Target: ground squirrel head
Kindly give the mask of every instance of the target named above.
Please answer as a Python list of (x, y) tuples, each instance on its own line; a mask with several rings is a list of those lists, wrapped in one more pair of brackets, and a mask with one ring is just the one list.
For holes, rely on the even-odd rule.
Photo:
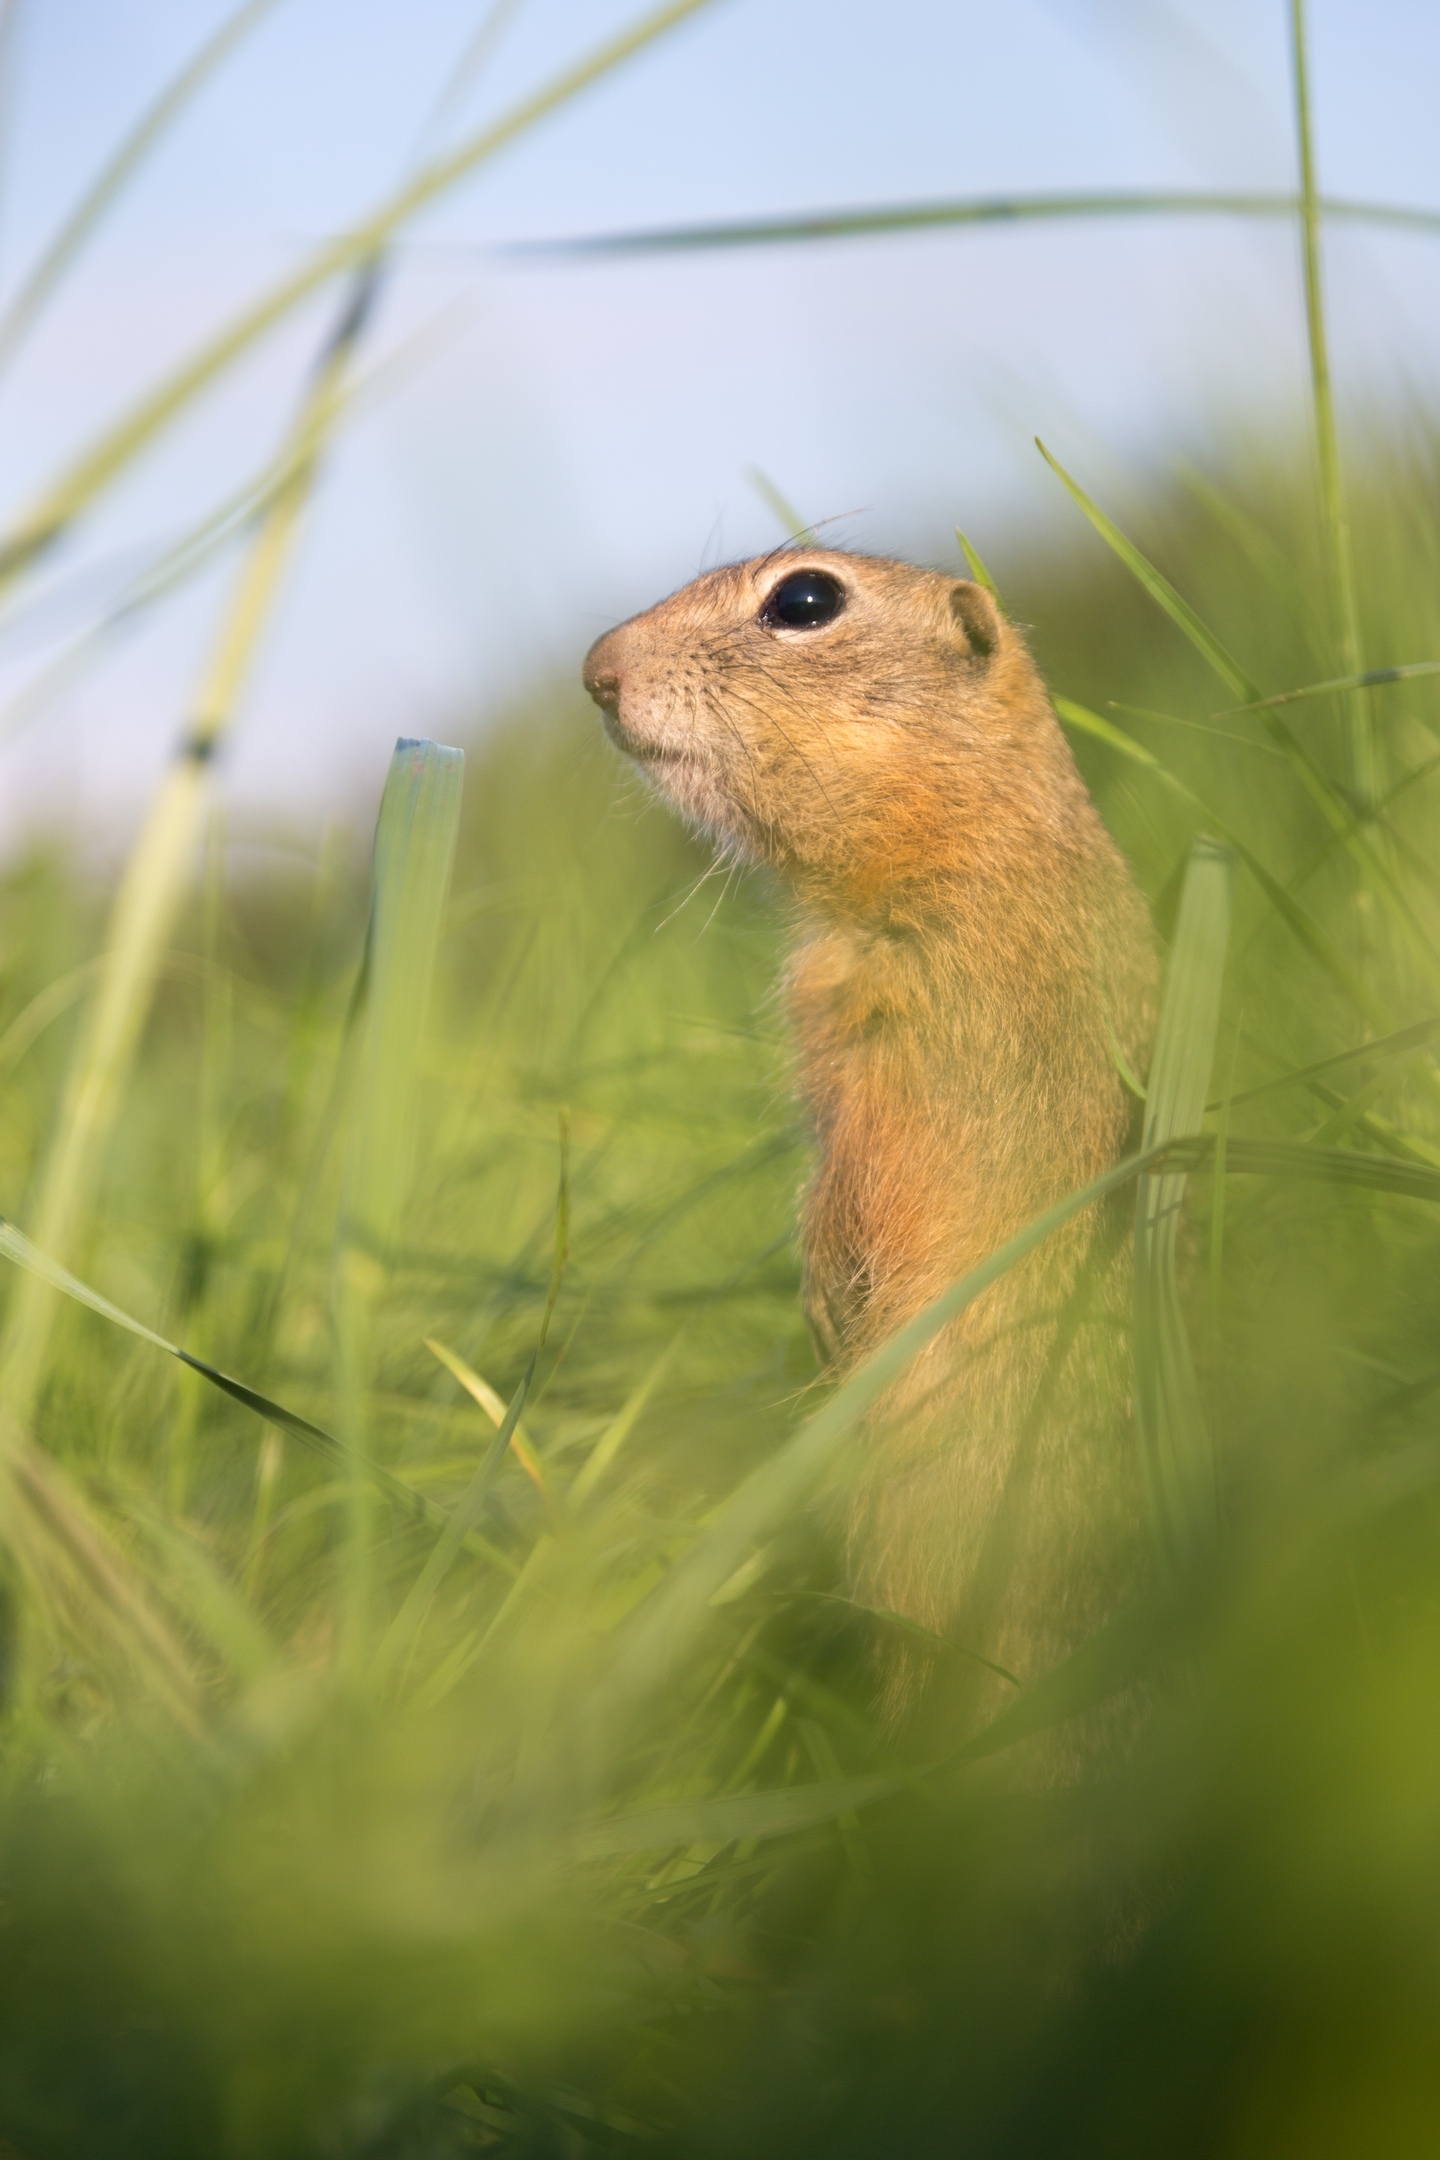
[(682, 815), (745, 857), (769, 861), (792, 877), (806, 895), (866, 914), (909, 909), (940, 881), (1005, 854), (1015, 842), (1032, 857), (1041, 831), (1059, 835), (1084, 794), (1023, 642), (981, 585), (895, 561), (813, 549), (785, 550), (711, 572), (597, 641), (584, 663), (584, 684), (602, 708), (608, 733)]

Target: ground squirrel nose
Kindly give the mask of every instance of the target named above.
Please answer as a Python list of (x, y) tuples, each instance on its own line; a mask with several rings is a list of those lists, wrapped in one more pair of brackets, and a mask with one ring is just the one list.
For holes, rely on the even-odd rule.
[(620, 678), (613, 656), (605, 651), (611, 640), (607, 635), (590, 648), (582, 668), (582, 679), (587, 692), (598, 705), (610, 712), (619, 708)]

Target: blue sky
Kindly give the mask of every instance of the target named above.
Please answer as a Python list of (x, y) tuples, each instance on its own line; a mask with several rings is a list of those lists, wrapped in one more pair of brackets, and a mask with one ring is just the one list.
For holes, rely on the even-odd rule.
[[(540, 671), (571, 671), (596, 631), (717, 559), (774, 543), (778, 530), (746, 475), (753, 465), (850, 543), (943, 559), (957, 519), (999, 552), (1074, 516), (1030, 446), (1037, 431), (1114, 502), (1174, 450), (1199, 448), (1236, 417), (1270, 429), (1303, 413), (1303, 347), (1296, 243), (1288, 231), (1210, 222), (1010, 229), (630, 263), (522, 263), (501, 253), (505, 241), (842, 204), (1071, 187), (1290, 187), (1295, 163), (1284, 0), (829, 0), (722, 0), (497, 160), (406, 235), (370, 357), (424, 334), (423, 351), (358, 418), (336, 455), (226, 770), (237, 824), (281, 821), (303, 840), (334, 805), (364, 806), (396, 732), (453, 733), (497, 711)], [(453, 140), (631, 17), (615, 0), (519, 0), (486, 68), (427, 138), (438, 95), (485, 10), (446, 0), (281, 0), (127, 196), (0, 390), (0, 483), (11, 506), (153, 375), (270, 279), (387, 193), (426, 141)], [(0, 279), (15, 277), (132, 116), (227, 11), (200, 0), (20, 0), (0, 220)], [(0, 697), (9, 693), (147, 557), (235, 484), (275, 443), (326, 317), (323, 305), (297, 318), (126, 483), (47, 574), (29, 616), (0, 641)], [(177, 728), (224, 588), (222, 570), (144, 626), (5, 752), (0, 834), (42, 817), (118, 834), (134, 816)], [(1330, 193), (1440, 207), (1432, 86), (1440, 79), (1440, 8), (1414, 0), (1311, 0), (1321, 182)], [(1326, 252), (1342, 384), (1350, 401), (1430, 395), (1440, 343), (1440, 241), (1341, 230)]]

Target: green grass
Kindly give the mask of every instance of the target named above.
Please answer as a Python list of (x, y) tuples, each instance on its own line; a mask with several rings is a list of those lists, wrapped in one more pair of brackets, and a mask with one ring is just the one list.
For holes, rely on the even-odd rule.
[[(1435, 1691), (1440, 1675), (1440, 1324), (1435, 1035), (1433, 782), (1421, 776), (1351, 835), (1345, 696), (1284, 708), (1294, 744), (1240, 702), (1058, 493), (1046, 546), (984, 545), (1058, 692), (1122, 730), (1156, 764), (1076, 729), (1076, 749), (1170, 936), (1202, 801), (1241, 847), (1210, 1098), (1228, 1097), (1224, 1224), (1200, 1154), (1180, 1275), (1197, 1409), (1218, 1459), (1222, 1524), (1062, 1673), (1015, 1698), (992, 1736), (959, 1722), (921, 1762), (875, 1727), (872, 1622), (851, 1607), (808, 1481), (843, 1442), (855, 1399), (821, 1394), (798, 1310), (793, 1203), (806, 1166), (774, 991), (785, 902), (759, 875), (721, 889), (701, 852), (639, 794), (567, 687), (470, 744), (456, 863), (415, 1075), (399, 1215), (366, 1280), (360, 1387), (367, 1449), (434, 1509), (478, 1493), (471, 1538), (437, 1571), (435, 1530), (377, 1493), (357, 1594), (352, 1477), (95, 1312), (59, 1305), (35, 1402), (34, 1438), (185, 1666), (185, 1710), (157, 1692), (127, 1611), (13, 1543), (0, 1853), (0, 2126), (23, 2154), (881, 2151), (1351, 2152), (1419, 2150), (1434, 2119)], [(112, 1303), (316, 1425), (344, 1434), (335, 1270), (366, 1096), (356, 994), (369, 904), (368, 850), (333, 834), (287, 870), (241, 873), (213, 826), (204, 906), (171, 945), (69, 1266)], [(1250, 459), (1235, 473), (1156, 486), (1129, 533), (1263, 695), (1327, 676), (1326, 615), (1312, 608), (1315, 511), (1292, 465)], [(104, 901), (62, 857), (35, 855), (2, 888), (0, 1208), (24, 1227), (82, 1019)], [(1374, 444), (1352, 508), (1367, 656), (1381, 665), (1440, 653), (1428, 487), (1432, 442)], [(1003, 1775), (1008, 1740), (1081, 1704), (1138, 1684), (1151, 1707), (1135, 1762), (1099, 1790), (1018, 1799)], [(1391, 790), (1434, 757), (1440, 687), (1422, 676), (1374, 692), (1377, 752)], [(426, 1340), (507, 1401), (535, 1362), (520, 1421), (528, 1468)], [(1253, 858), (1312, 934), (1308, 945), (1246, 861)]]
[[(0, 887), (0, 2156), (729, 2155), (1421, 2155), (1435, 2145), (1440, 1894), (1440, 902), (1434, 865), (1440, 750), (1440, 433), (1424, 418), (1341, 439), (1329, 376), (1301, 6), (1295, 1), (1300, 194), (1226, 205), (1241, 215), (1297, 214), (1304, 243), (1315, 449), (1232, 439), (1207, 470), (1153, 475), (1127, 505), (1061, 465), (1044, 533), (962, 537), (963, 557), (1029, 630), (1088, 779), (1151, 900), (1170, 963), (1138, 1157), (1104, 1182), (1137, 1188), (1136, 1372), (1159, 1563), (1100, 1633), (1054, 1672), (1018, 1675), (982, 1718), (965, 1689), (986, 1646), (905, 1635), (935, 1672), (929, 1723), (906, 1738), (877, 1722), (877, 1648), (902, 1624), (851, 1603), (824, 1496), (846, 1475), (867, 1402), (933, 1331), (1084, 1199), (1075, 1195), (956, 1285), (838, 1390), (819, 1376), (799, 1313), (794, 1201), (808, 1168), (776, 990), (787, 902), (761, 875), (726, 880), (621, 768), (571, 684), (552, 688), (465, 747), (401, 753), (370, 833), (314, 832), (286, 856), (231, 848), (209, 781), (324, 453), (353, 400), (365, 312), (350, 297), (274, 461), (141, 576), (147, 606), (236, 536), (249, 539), (185, 738), (113, 896), (61, 852), (36, 850)], [(503, 144), (696, 9), (665, 7), (412, 177), (65, 465), (0, 543), (8, 585), (276, 321), (339, 278), (379, 279), (390, 235)], [(142, 117), (8, 305), (0, 348), (16, 345), (142, 161), (266, 2), (249, 0)], [(1127, 1699), (1144, 1710), (1125, 1766), (1073, 1790), (1039, 1790), (1012, 1766), (1049, 1726)], [(924, 221), (1202, 207), (1198, 200), (1054, 197), (766, 226), (771, 241)], [(94, 658), (104, 625), (53, 676)]]

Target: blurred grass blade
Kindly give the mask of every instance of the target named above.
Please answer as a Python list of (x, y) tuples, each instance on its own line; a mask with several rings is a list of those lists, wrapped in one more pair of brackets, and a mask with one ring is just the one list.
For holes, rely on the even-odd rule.
[(416, 154), (418, 160), (441, 135), (452, 113), (456, 111), (485, 69), (519, 10), (523, 0), (492, 0), (478, 26), (469, 37), (425, 123)]
[(0, 542), (0, 588), (55, 542), (88, 506), (191, 403), (280, 322), (333, 279), (374, 260), (404, 223), (528, 130), (645, 47), (716, 0), (670, 0), (594, 50), (453, 151), (431, 163), (351, 231), (318, 249), (300, 269), (282, 280), (132, 406), (37, 495)]
[(1209, 1234), (1209, 1289), (1212, 1316), (1219, 1311), (1224, 1279), (1224, 1242), (1225, 1230), (1227, 1149), (1234, 1106), (1234, 1073), (1239, 1051), (1243, 1022), (1243, 1012), (1237, 1016), (1231, 1039), (1225, 1082), (1219, 1107), (1212, 1174), (1212, 1192)]
[(1179, 592), (1149, 561), (1056, 460), (1038, 436), (1035, 445), (1089, 521), (1141, 585), (1239, 699), (1258, 700), (1259, 692), (1237, 663)]
[(971, 578), (987, 590), (1000, 606), (1000, 595), (993, 579), (980, 555), (964, 532), (957, 525), (956, 538), (966, 562)]
[(200, 1730), (198, 1679), (182, 1646), (157, 1611), (130, 1562), (98, 1524), (59, 1466), (30, 1443), (8, 1415), (0, 1411), (0, 1541), (27, 1583), (39, 1611), (49, 1625), (106, 1664), (117, 1658), (181, 1726), (195, 1734)]
[(952, 1765), (983, 1759), (1091, 1708), (1157, 1674), (1182, 1647), (1204, 1612), (1193, 1593), (1205, 1583), (1204, 1575), (1191, 1575), (1184, 1583), (1168, 1582), (1127, 1604), (1062, 1662), (1035, 1681), (947, 1760)]
[(570, 1198), (570, 1115), (568, 1107), (562, 1106), (559, 1113), (559, 1179), (556, 1203), (551, 1272), (535, 1356), (537, 1360), (545, 1348), (569, 1258), (571, 1213)]
[[(1306, 1179), (1373, 1193), (1386, 1193), (1436, 1204), (1440, 1199), (1440, 1166), (1352, 1149), (1321, 1146), (1307, 1141), (1278, 1141), (1238, 1138), (1231, 1134), (1226, 1143), (1226, 1162), (1229, 1173)], [(1167, 1164), (1186, 1171), (1208, 1169), (1214, 1158), (1214, 1136), (1194, 1135), (1179, 1139), (1159, 1152)]]
[(279, 1663), (276, 1646), (244, 1597), (232, 1586), (195, 1534), (164, 1519), (137, 1496), (123, 1495), (119, 1503), (123, 1511), (137, 1525), (156, 1554), (172, 1601), (182, 1607), (194, 1627), (222, 1656), (237, 1679), (253, 1684)]
[(1440, 661), (1431, 660), (1367, 670), (1300, 687), (1258, 700), (1254, 704), (1223, 709), (1216, 717), (1225, 717), (1238, 712), (1271, 710), (1303, 700), (1374, 688), (1440, 674)]
[[(270, 459), (149, 562), (121, 592), (103, 616), (79, 634), (13, 697), (0, 714), (0, 741), (12, 740), (109, 650), (112, 641), (159, 602), (201, 573), (264, 515), (300, 476), (309, 455), (306, 445), (292, 438)], [(413, 368), (437, 342), (437, 320), (405, 339), (352, 385), (336, 383), (330, 434)], [(12, 632), (24, 623), (21, 615), (11, 620)]]
[(0, 371), (7, 366), (18, 346), (125, 187), (201, 89), (230, 54), (275, 6), (278, 0), (246, 0), (220, 26), (148, 108), (94, 178), (0, 315)]
[[(95, 1291), (31, 1242), (14, 1224), (0, 1217), (0, 1255), (43, 1280), (47, 1285), (188, 1367), (261, 1419), (294, 1438), (331, 1465), (345, 1468), (350, 1457), (339, 1439), (276, 1400), (173, 1343)], [(413, 1521), (442, 1531), (451, 1519), (448, 1510), (378, 1465), (370, 1471), (378, 1488)], [(482, 1541), (471, 1546), (510, 1574), (516, 1573), (515, 1565)]]
[[(211, 763), (231, 721), (281, 585), (301, 515), (335, 411), (336, 395), (374, 294), (369, 272), (358, 281), (327, 344), (291, 435), (293, 477), (261, 522), (234, 589), (188, 725), (128, 860), (111, 912), (101, 973), (42, 1170), (34, 1216), (37, 1244), (59, 1260), (67, 1255), (89, 1209), (95, 1179), (151, 1004), (158, 966), (188, 888), (209, 795)], [(53, 1302), (42, 1280), (31, 1273), (10, 1306), (0, 1344), (0, 1393), (21, 1423), (29, 1422), (48, 1351)]]
[(1366, 828), (1325, 776), (1304, 744), (1270, 707), (1224, 647), (1180, 594), (1074, 481), (1037, 437), (1036, 446), (1099, 534), (1238, 699), (1262, 715), (1275, 743), (1283, 750), (1318, 809), (1379, 888), (1395, 920), (1403, 927), (1419, 959), (1433, 971), (1436, 956), (1431, 938)]
[(412, 1101), (446, 906), (459, 821), (464, 752), (426, 740), (403, 738), (396, 745), (382, 799), (375, 837), (363, 1007), (345, 1177), (341, 1237), (383, 1261), (393, 1238), (409, 1176), (414, 1140)]
[(531, 1359), (490, 1444), (379, 1647), (375, 1663), (377, 1674), (387, 1672), (398, 1655), (417, 1635), (467, 1535), (476, 1528), (517, 1427), (536, 1368), (538, 1352)]
[[(1301, 186), (1300, 225), (1302, 235), (1307, 328), (1315, 435), (1331, 589), (1337, 620), (1341, 675), (1355, 678), (1364, 669), (1349, 522), (1345, 505), (1325, 315), (1321, 253), (1321, 211), (1317, 188), (1311, 121), (1305, 11), (1305, 0), (1289, 0), (1294, 92)], [(1347, 694), (1351, 737), (1352, 779), (1357, 800), (1363, 808), (1374, 802), (1382, 786), (1365, 690), (1356, 687)]]
[(1275, 910), (1300, 943), (1351, 1001), (1358, 1013), (1380, 1029), (1389, 1027), (1385, 1007), (1327, 931), (1307, 912), (1242, 839), (1234, 827), (1175, 775), (1154, 753), (1107, 719), (1070, 699), (1058, 695), (1051, 700), (1065, 724), (1090, 735), (1151, 772), (1229, 845), (1258, 883)]
[(590, 1859), (697, 1845), (721, 1846), (743, 1839), (764, 1839), (843, 1819), (902, 1790), (910, 1779), (898, 1773), (834, 1779), (749, 1793), (682, 1801), (614, 1817), (580, 1834), (581, 1854)]
[[(494, 1428), (500, 1428), (509, 1413), (502, 1397), (457, 1354), (432, 1337), (425, 1337), (425, 1346), (485, 1413)], [(510, 1446), (518, 1461), (542, 1495), (547, 1507), (553, 1514), (554, 1497), (547, 1472), (523, 1426), (515, 1421), (510, 1431)]]
[(569, 1488), (568, 1501), (573, 1508), (583, 1504), (629, 1437), (660, 1380), (672, 1361), (684, 1335), (683, 1328), (671, 1341), (597, 1440)]
[[(1355, 1062), (1399, 1056), (1432, 1040), (1440, 1030), (1440, 1016), (1433, 1016), (1380, 1038), (1358, 1045), (1306, 1066), (1292, 1070), (1235, 1094), (1231, 1099), (1232, 1107), (1289, 1087), (1301, 1084)], [(1221, 1106), (1213, 1100), (1206, 1108), (1214, 1110)]]
[(815, 532), (801, 517), (791, 502), (760, 468), (751, 465), (747, 470), (747, 477), (756, 493), (775, 518), (790, 543), (802, 548), (815, 548), (818, 544)]
[[(1301, 202), (1292, 194), (1226, 192), (1113, 190), (1101, 192), (1080, 191), (956, 199), (839, 209), (832, 211), (514, 244), (507, 252), (516, 255), (567, 255), (576, 257), (699, 251), (985, 225), (1159, 215), (1294, 219)], [(1322, 217), (1440, 234), (1440, 211), (1326, 198), (1319, 205)]]
[(345, 1651), (352, 1672), (363, 1659), (368, 1619), (373, 1471), (367, 1401), (373, 1320), (408, 1185), (415, 1146), (414, 1097), (436, 962), (443, 929), (459, 820), (464, 753), (426, 740), (402, 739), (396, 745), (380, 807), (373, 852), (371, 903), (364, 961), (333, 1283), (340, 1423), (350, 1471), (350, 1522), (345, 1580)]
[[(1206, 1552), (1218, 1529), (1218, 1497), (1213, 1448), (1200, 1398), (1182, 1307), (1175, 1251), (1187, 1179), (1169, 1170), (1142, 1177), (1137, 1185), (1135, 1244), (1135, 1349), (1136, 1403), (1141, 1453), (1158, 1549), (1167, 1566), (1177, 1569)], [(1147, 1152), (1201, 1128), (1214, 1058), (1231, 914), (1234, 862), (1231, 850), (1201, 837), (1194, 844), (1183, 893), (1147, 1086), (1143, 1147)]]

